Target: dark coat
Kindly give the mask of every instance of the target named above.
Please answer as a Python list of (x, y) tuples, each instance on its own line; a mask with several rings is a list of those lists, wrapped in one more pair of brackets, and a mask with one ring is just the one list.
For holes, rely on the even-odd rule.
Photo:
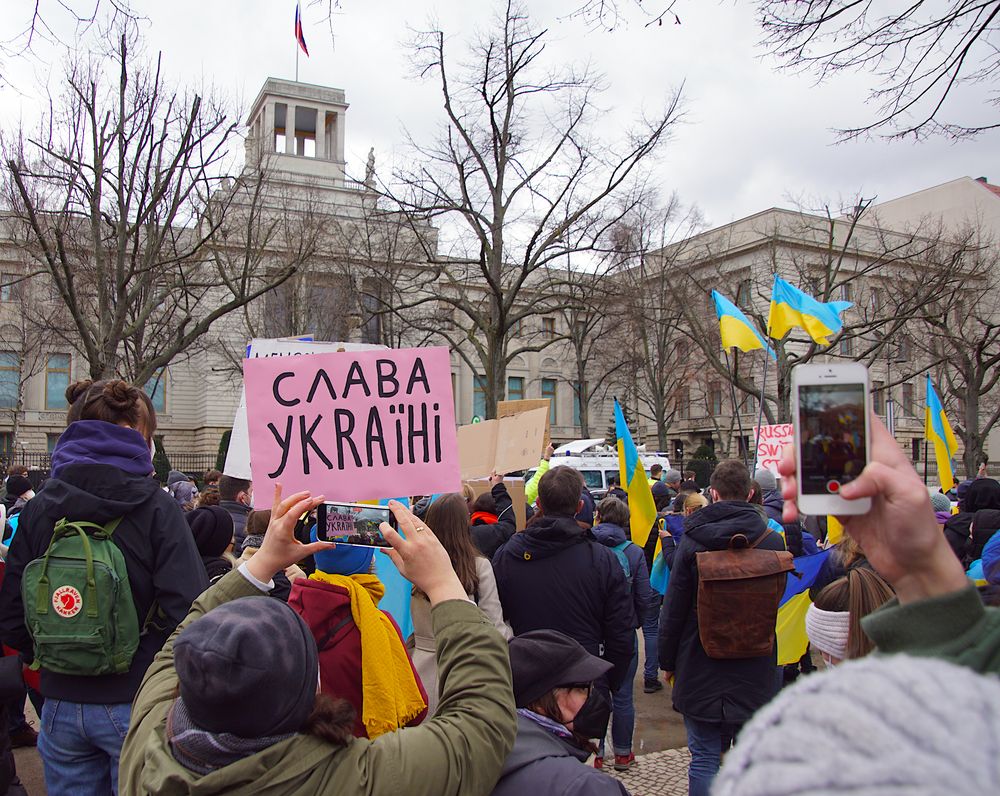
[(515, 534), (494, 556), (493, 563), (501, 605), (515, 635), (538, 629), (556, 629), (572, 637), (593, 655), (600, 655), (615, 666), (609, 678), (612, 687), (617, 687), (626, 675), (635, 647), (635, 632), (632, 623), (633, 605), (623, 570), (614, 552), (596, 542), (590, 532), (582, 529), (572, 517), (542, 516), (522, 533)]
[(43, 555), (50, 543), (55, 523), (63, 517), (103, 524), (123, 516), (112, 538), (123, 554), (140, 628), (155, 601), (157, 616), (148, 631), (143, 633), (128, 673), (117, 675), (81, 676), (58, 674), (42, 670), (40, 690), (44, 697), (91, 704), (131, 703), (152, 659), (188, 612), (194, 599), (208, 587), (208, 578), (189, 527), (179, 506), (151, 477), (130, 474), (109, 464), (73, 464), (63, 467), (25, 507), (8, 558), (6, 575), (0, 594), (0, 635), (5, 643), (23, 653), (27, 661), (34, 658), (32, 640), (25, 625), (21, 592), (22, 573), (27, 563)]
[(660, 617), (659, 654), (661, 669), (674, 672), (673, 707), (685, 716), (705, 721), (743, 723), (760, 707), (772, 698), (777, 689), (776, 648), (770, 655), (752, 658), (723, 660), (708, 658), (700, 641), (697, 611), (698, 574), (695, 555), (702, 551), (727, 549), (732, 535), (743, 532), (751, 544), (763, 534), (770, 534), (758, 545), (759, 549), (784, 550), (784, 543), (780, 535), (767, 529), (765, 514), (760, 509), (744, 501), (721, 501), (703, 508), (685, 519), (686, 531), (677, 549)]
[(236, 501), (221, 500), (218, 505), (227, 510), (233, 519), (234, 529), (234, 550), (239, 551), (242, 549), (243, 542), (247, 534), (246, 529), (247, 516), (252, 509)]
[(945, 523), (942, 530), (949, 545), (959, 560), (963, 563), (967, 560), (967, 556), (971, 542), (971, 525), (974, 515), (970, 512), (961, 512), (950, 517)]
[(478, 521), (471, 526), (471, 533), (474, 544), (486, 558), (492, 559), (498, 548), (510, 539), (516, 530), (516, 523), (511, 498), (504, 484), (500, 483), (492, 487), (491, 493), (496, 505), (497, 523), (487, 523)]
[[(631, 542), (622, 550), (630, 566), (631, 590), (633, 603), (632, 626), (637, 629), (643, 622), (657, 611), (659, 606), (659, 595), (651, 588), (646, 558), (642, 548)], [(600, 523), (591, 530), (597, 541), (610, 549), (627, 540), (624, 529), (619, 526), (608, 523)]]
[[(288, 604), (305, 621), (317, 642), (319, 654), (320, 680), (323, 693), (346, 700), (355, 708), (354, 736), (361, 738), (369, 737), (363, 723), (362, 657), (361, 632), (352, 617), (350, 595), (345, 587), (310, 579), (298, 578), (293, 584)], [(427, 701), (427, 695), (411, 660), (410, 665), (422, 697)], [(406, 726), (418, 726), (426, 717), (426, 709)], [(389, 614), (383, 611), (389, 619), (403, 643), (399, 628)]]
[(971, 541), (968, 556), (970, 563), (981, 558), (984, 546), (1000, 528), (1000, 510), (994, 509), (980, 509), (974, 516), (971, 525)]
[(518, 730), (513, 749), (504, 762), (499, 781), (492, 792), (493, 796), (525, 796), (529, 794), (561, 794), (567, 796), (628, 796), (628, 792), (620, 782), (584, 763), (591, 753), (575, 746), (567, 739), (560, 738), (528, 717), (518, 715)]
[(781, 524), (782, 520), (783, 505), (784, 501), (780, 491), (775, 490), (762, 493), (763, 507), (768, 518), (772, 519)]

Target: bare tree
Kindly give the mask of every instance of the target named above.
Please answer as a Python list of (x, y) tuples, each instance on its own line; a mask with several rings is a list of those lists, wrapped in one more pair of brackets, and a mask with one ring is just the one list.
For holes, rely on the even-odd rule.
[[(621, 219), (610, 235), (612, 248), (617, 258), (616, 266), (606, 275), (607, 291), (616, 293), (617, 299), (610, 309), (617, 322), (613, 336), (617, 366), (613, 380), (627, 396), (634, 396), (640, 418), (652, 423), (660, 450), (667, 450), (669, 429), (676, 418), (686, 413), (693, 401), (689, 385), (697, 367), (691, 357), (679, 287), (680, 276), (662, 257), (649, 255), (655, 251), (662, 251), (669, 241), (687, 237), (701, 222), (696, 210), (683, 212), (675, 195), (664, 205), (653, 192), (645, 192)], [(673, 254), (678, 257), (683, 248), (682, 244)]]
[(984, 242), (976, 230), (966, 230), (955, 243), (964, 254), (963, 269), (965, 280), (952, 291), (926, 307), (919, 319), (924, 328), (922, 335), (919, 331), (912, 338), (931, 364), (931, 372), (955, 431), (963, 446), (962, 462), (966, 477), (974, 478), (980, 462), (984, 460), (987, 440), (1000, 421), (1000, 396), (996, 389), (1000, 376), (1000, 315), (997, 310), (1000, 300), (1000, 257), (995, 246)]
[[(870, 102), (878, 109), (873, 120), (862, 126), (839, 131), (847, 139), (875, 132), (894, 138), (912, 135), (917, 137), (938, 133), (954, 137), (967, 137), (1000, 127), (996, 114), (998, 99), (992, 88), (1000, 71), (997, 48), (1000, 43), (1000, 1), (954, 0), (940, 3), (924, 2), (886, 3), (873, 0), (762, 0), (757, 4), (764, 46), (792, 69), (810, 71), (822, 80), (842, 71), (858, 71), (873, 75), (877, 83), (869, 91)], [(974, 96), (982, 118), (961, 119), (956, 100), (977, 88), (985, 90)]]
[[(84, 58), (70, 65), (63, 96), (53, 101), (51, 114), (36, 137), (23, 134), (6, 152), (8, 198), (24, 255), (52, 281), (65, 312), (54, 315), (50, 332), (75, 346), (86, 359), (92, 379), (120, 375), (143, 385), (178, 355), (191, 349), (216, 321), (284, 282), (295, 270), (295, 263), (265, 264), (252, 251), (267, 235), (254, 227), (262, 220), (252, 207), (262, 181), (251, 169), (234, 183), (225, 175), (231, 148), (239, 139), (236, 123), (213, 98), (171, 90), (161, 72), (159, 59), (149, 64), (131, 54), (137, 38), (134, 23), (121, 26), (113, 52), (106, 58)], [(220, 260), (216, 244), (226, 231), (243, 256)], [(229, 229), (243, 224), (244, 232)]]
[(507, 3), (495, 26), (472, 45), (464, 68), (453, 66), (443, 31), (432, 31), (418, 37), (413, 52), (422, 74), (439, 80), (446, 125), (437, 141), (424, 145), (413, 143), (416, 166), (396, 174), (398, 187), (392, 192), (402, 211), (421, 224), (436, 220), (456, 242), (448, 255), (427, 244), (426, 256), (432, 265), (433, 291), (412, 300), (399, 309), (430, 303), (442, 308), (441, 334), (484, 380), (487, 416), (495, 415), (497, 401), (503, 396), (508, 364), (519, 354), (541, 350), (563, 336), (543, 327), (540, 334), (513, 335), (540, 314), (557, 312), (565, 303), (556, 290), (559, 279), (551, 267), (573, 253), (593, 251), (603, 235), (629, 208), (620, 198), (629, 193), (640, 166), (658, 153), (677, 118), (678, 95), (671, 96), (663, 113), (643, 120), (625, 135), (622, 145), (595, 140), (591, 132), (598, 110), (595, 103), (601, 87), (597, 76), (570, 67), (550, 68), (543, 62), (545, 31), (533, 27), (520, 7)]

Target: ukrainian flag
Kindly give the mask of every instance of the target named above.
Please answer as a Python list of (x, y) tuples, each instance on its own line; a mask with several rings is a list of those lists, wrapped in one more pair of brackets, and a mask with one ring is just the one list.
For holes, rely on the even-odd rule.
[[(649, 482), (619, 404), (615, 398), (614, 405), (614, 412), (621, 484), (628, 494), (628, 502), (630, 513), (630, 535), (633, 542), (641, 547), (645, 545), (656, 517), (656, 510)], [(658, 537), (654, 555), (660, 551), (660, 543)]]
[(720, 335), (723, 348), (737, 347), (744, 352), (759, 349), (765, 349), (772, 358), (776, 360), (775, 353), (751, 322), (740, 309), (717, 291), (712, 290), (712, 296), (720, 326)]
[(929, 374), (928, 373), (926, 387), (925, 438), (934, 444), (935, 455), (942, 491), (947, 492), (953, 487), (955, 483), (951, 460), (957, 453), (958, 444), (939, 398), (935, 390)]
[(768, 335), (774, 339), (781, 339), (791, 328), (802, 327), (817, 344), (829, 345), (828, 336), (835, 334), (844, 328), (840, 313), (852, 306), (851, 302), (837, 301), (824, 303), (805, 293), (781, 278), (776, 273), (772, 294), (768, 325)]
[(785, 591), (779, 604), (776, 625), (778, 665), (793, 664), (800, 660), (805, 653), (809, 643), (805, 627), (805, 616), (811, 602), (809, 591), (832, 550), (828, 549), (817, 554), (794, 558), (795, 572), (789, 573)]

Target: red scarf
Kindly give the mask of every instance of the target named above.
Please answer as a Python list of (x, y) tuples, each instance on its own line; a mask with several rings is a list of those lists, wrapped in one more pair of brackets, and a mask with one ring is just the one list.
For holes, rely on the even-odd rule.
[(475, 511), (470, 518), (470, 524), (474, 525), (477, 521), (481, 521), (485, 524), (496, 524), (498, 521), (498, 517), (494, 514), (483, 511)]

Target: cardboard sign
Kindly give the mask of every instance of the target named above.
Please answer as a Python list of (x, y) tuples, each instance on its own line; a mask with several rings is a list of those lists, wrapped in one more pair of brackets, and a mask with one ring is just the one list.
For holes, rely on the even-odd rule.
[(514, 415), (523, 412), (541, 408), (546, 409), (545, 431), (538, 457), (539, 459), (551, 440), (550, 435), (551, 399), (533, 399), (507, 400), (498, 402), (497, 417), (502, 418)]
[(793, 423), (760, 426), (757, 431), (756, 438), (756, 454), (757, 468), (767, 469), (775, 475), (779, 476), (777, 467), (783, 456), (783, 450), (786, 445), (793, 445), (794, 429)]
[(447, 348), (435, 347), (248, 359), (244, 363), (253, 486), (256, 495), (271, 495), (274, 482), (282, 482), (285, 495), (304, 489), (333, 501), (457, 491), (460, 485), (458, 451), (451, 384), (450, 354)]
[[(267, 338), (254, 339), (247, 345), (247, 359), (281, 356), (293, 356), (337, 351), (385, 350), (386, 346), (340, 342), (326, 342), (314, 341), (309, 337), (271, 339)], [(233, 477), (251, 480), (249, 437), (246, 404), (246, 391), (244, 385), (241, 389), (240, 401), (235, 416), (223, 474)], [(271, 498), (265, 498), (266, 506)]]
[(460, 427), (458, 431), (459, 456), (463, 481), (488, 477), (492, 472), (505, 473), (527, 469), (538, 464), (541, 453), (541, 445), (548, 417), (548, 409), (539, 408), (511, 416)]
[[(511, 498), (516, 522), (516, 530), (519, 532), (524, 530), (526, 522), (525, 481), (521, 478), (504, 478), (504, 484)], [(476, 497), (491, 490), (491, 486), (488, 480), (468, 480), (463, 482), (471, 487)]]

